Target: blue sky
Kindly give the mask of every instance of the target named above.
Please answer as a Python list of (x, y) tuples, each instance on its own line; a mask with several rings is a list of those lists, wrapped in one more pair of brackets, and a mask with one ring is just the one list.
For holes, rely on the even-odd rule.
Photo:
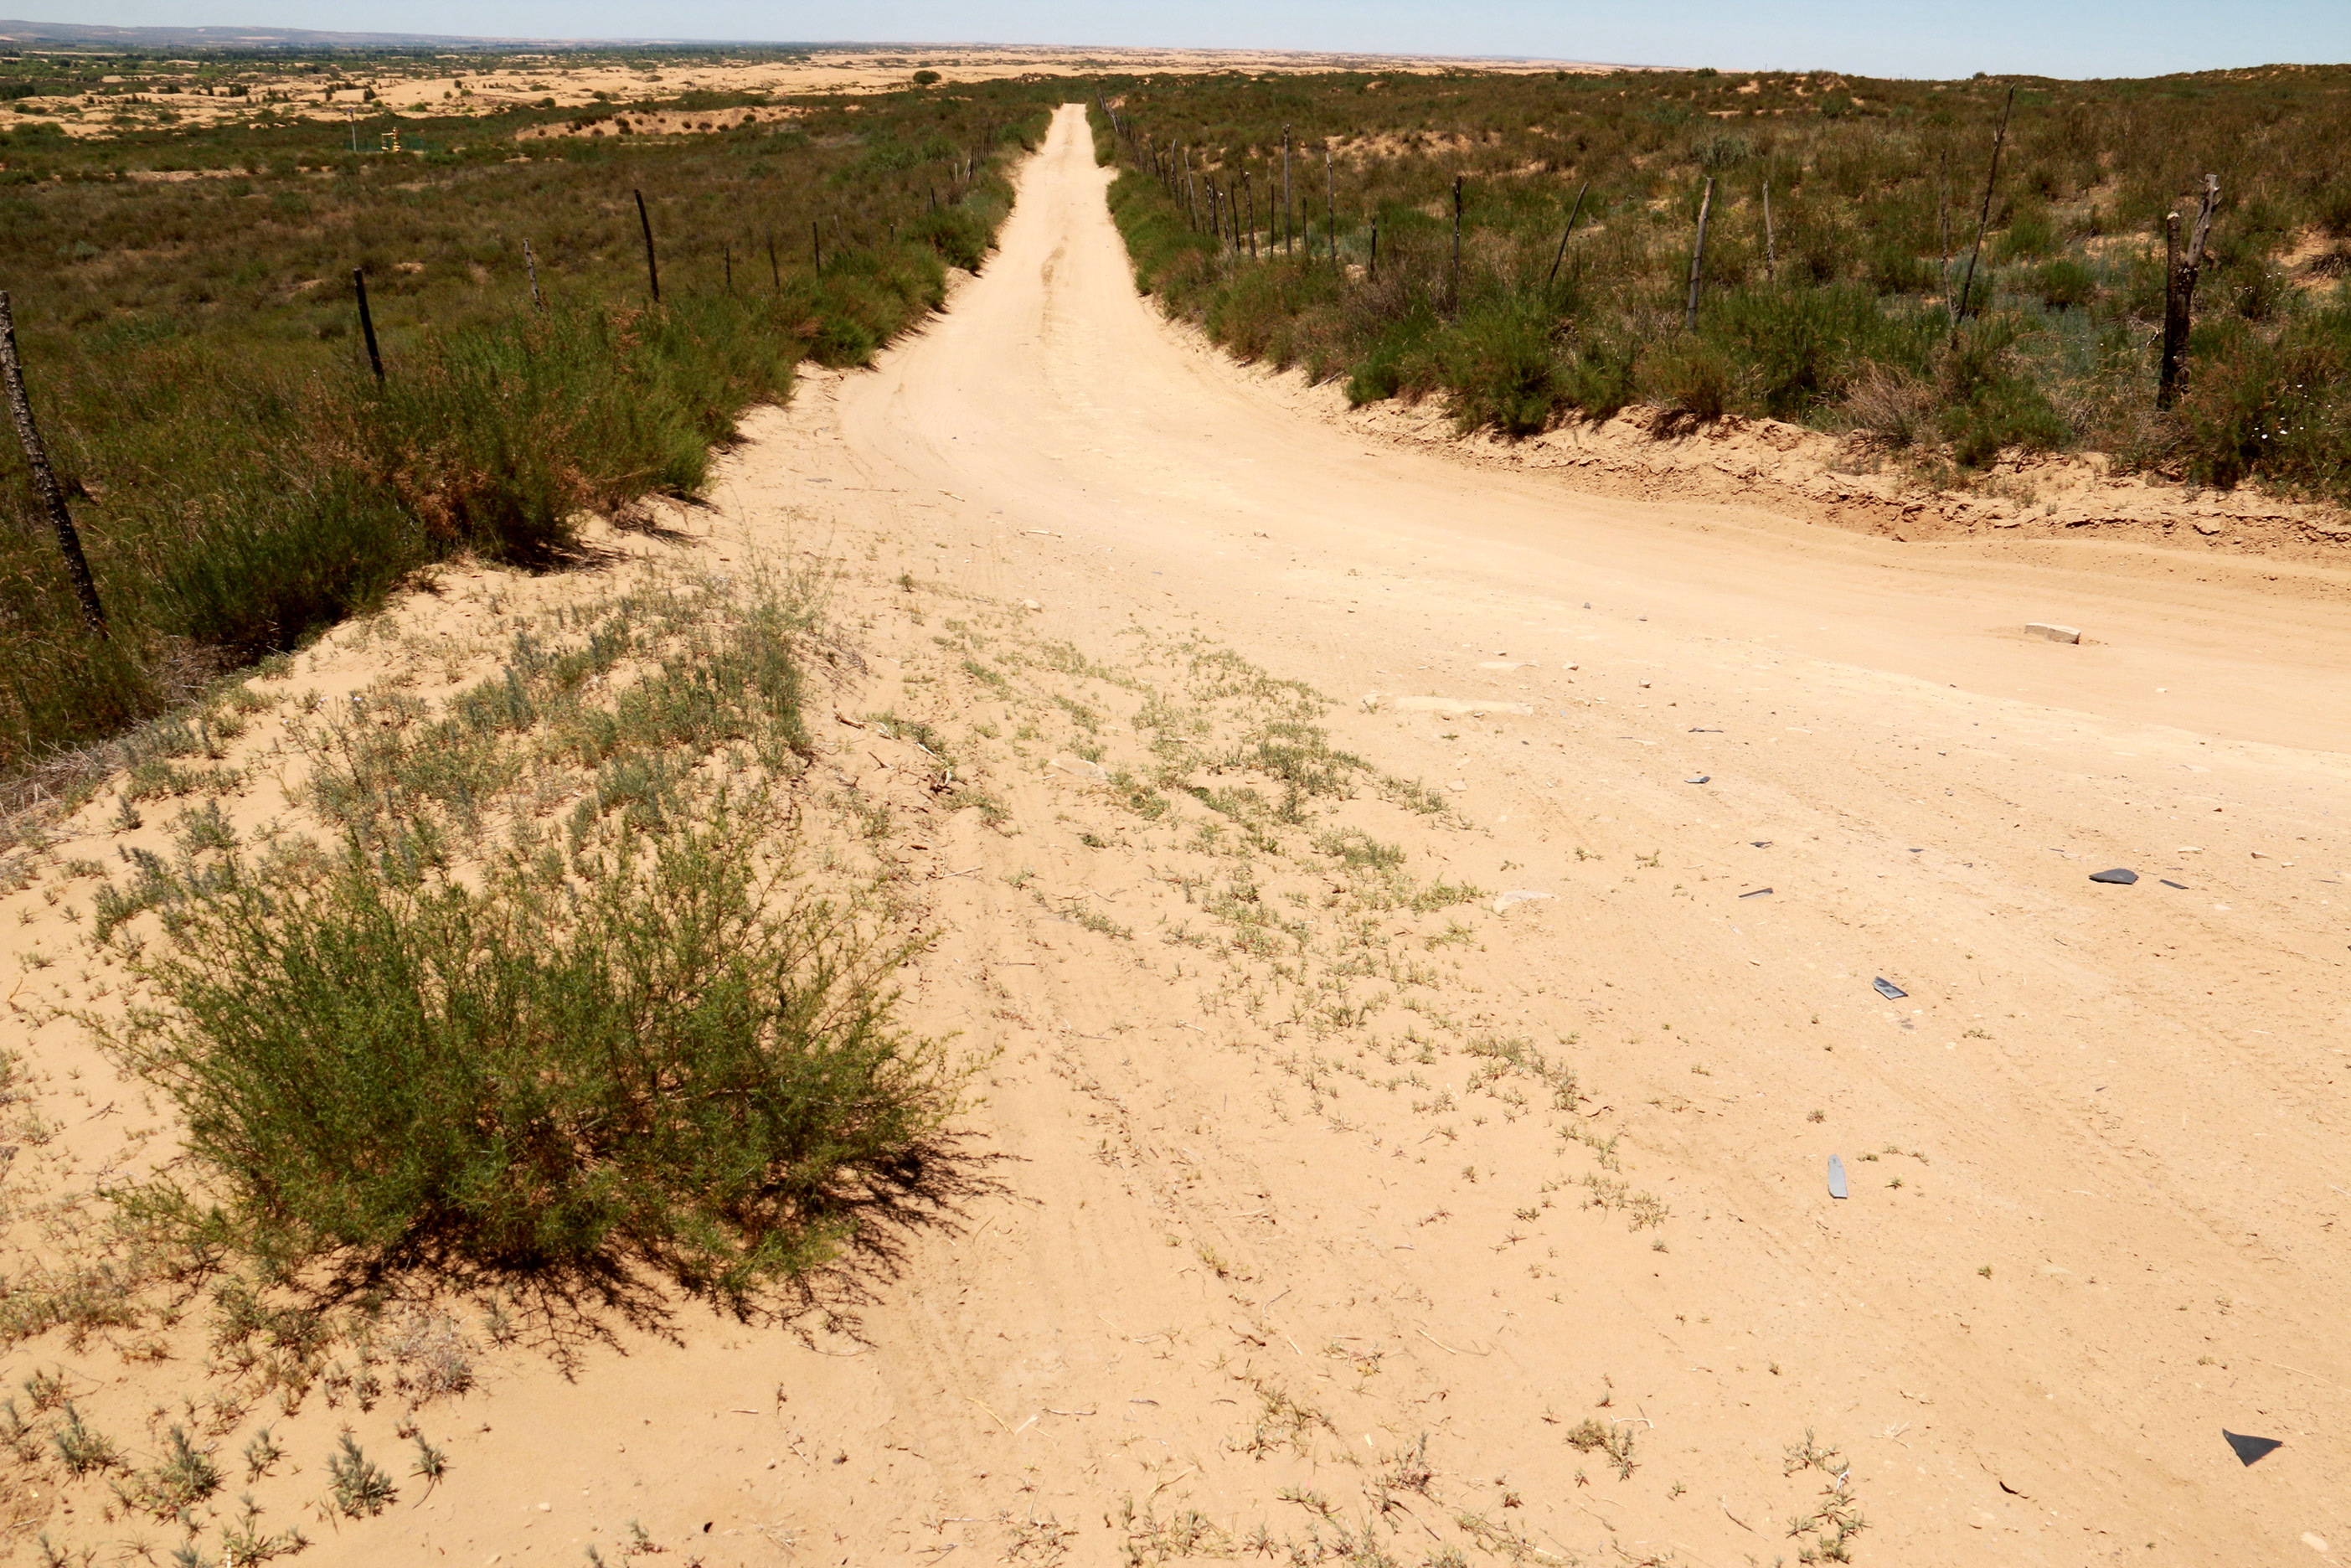
[(945, 41), (1320, 49), (1520, 56), (1727, 68), (1827, 68), (1873, 75), (1953, 77), (1987, 69), (2082, 77), (2131, 76), (2281, 61), (2351, 62), (2351, 0), (1946, 0), (1933, 5), (1859, 0), (1168, 0), (1151, 5), (1094, 0), (818, 0), (790, 5), (755, 0), (101, 0), (68, 5), (17, 0), (45, 19), (122, 25), (238, 25), (468, 34), (801, 40)]

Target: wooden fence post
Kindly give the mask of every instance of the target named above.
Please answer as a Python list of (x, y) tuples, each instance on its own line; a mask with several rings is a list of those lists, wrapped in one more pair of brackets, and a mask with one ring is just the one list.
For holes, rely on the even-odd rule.
[(812, 218), (810, 224), (813, 267), (820, 273), (822, 268), (822, 258), (820, 238), (820, 231), (818, 221)]
[(766, 235), (766, 248), (771, 267), (771, 279), (776, 291), (780, 294), (780, 273), (775, 244), (773, 230), (769, 228)]
[(544, 309), (544, 303), (538, 281), (534, 254), (529, 240), (526, 237), (522, 243), (529, 280), (532, 300), (535, 309)]
[(87, 624), (100, 638), (107, 636), (106, 619), (61, 488), (51, 467), (37, 427), (22, 372), (8, 295), (0, 290), (0, 378), (5, 378), (5, 395), (38, 492), (47, 511)]
[(653, 303), (659, 304), (661, 297), (654, 243), (645, 203), (640, 191), (632, 192), (640, 217)]
[[(1767, 175), (1762, 184), (1762, 201), (1767, 245), (1767, 283), (1776, 283), (1776, 249), (1774, 230), (1770, 198), (1770, 183)], [(1946, 275), (1949, 269), (1946, 262)]]
[(1686, 329), (1694, 330), (1702, 279), (1702, 260), (1714, 180), (1708, 177), (1698, 218), (1697, 232), (1689, 277)]
[(1956, 346), (1959, 326), (1970, 308), (1972, 282), (1988, 225), (1990, 207), (1995, 189), (1998, 165), (2015, 95), (2016, 88), (2011, 87), (1996, 132), (1980, 216), (1979, 227), (1952, 320), (1951, 343)]
[(1576, 224), (1589, 184), (1587, 180), (1581, 187), (1566, 225), (1546, 282), (1547, 287), (1555, 282), (1557, 273), (1560, 268), (1569, 239)]
[(1378, 221), (1376, 210), (1370, 218), (1370, 239), (1368, 279), (1373, 282), (1376, 282)]
[(2192, 298), (2214, 217), (2219, 192), (2216, 175), (2206, 174), (2197, 219), (2184, 253), (2180, 242), (2181, 215), (2176, 212), (2167, 215), (2167, 294), (2157, 402), (2158, 408), (2168, 409), (2177, 402), (2180, 371), (2191, 324)]
[(1290, 254), (1292, 231), (1291, 142), (1290, 126), (1284, 125), (1283, 163), (1284, 219), (1283, 225), (1283, 250), (1285, 256)]
[(1253, 184), (1249, 172), (1244, 169), (1242, 179), (1244, 195), (1246, 199), (1249, 231), (1249, 253), (1252, 262), (1258, 259), (1258, 249), (1256, 237), (1257, 221), (1254, 201)]
[(362, 329), (364, 342), (372, 372), (380, 386), (384, 382), (385, 376), (375, 331), (373, 328), (362, 268), (354, 268), (352, 273), (358, 312)]

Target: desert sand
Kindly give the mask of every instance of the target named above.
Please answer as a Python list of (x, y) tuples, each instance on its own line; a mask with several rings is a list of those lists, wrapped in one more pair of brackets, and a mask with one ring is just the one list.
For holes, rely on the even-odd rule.
[[(250, 78), (283, 101), (162, 90), (141, 92), (145, 109), (116, 99), (90, 99), (110, 119), (65, 120), (68, 134), (101, 138), (116, 133), (111, 116), (169, 109), (182, 123), (204, 124), (251, 119), (266, 108), (273, 113), (329, 120), (384, 112), (477, 115), (529, 106), (587, 108), (688, 92), (853, 95), (904, 90), (917, 69), (937, 72), (942, 92), (965, 84), (1040, 75), (1190, 74), (1236, 71), (1266, 74), (1353, 70), (1395, 72), (1470, 69), (1492, 72), (1598, 71), (1620, 68), (1566, 61), (1281, 51), (1215, 50), (951, 44), (896, 47), (816, 47), (799, 56), (764, 56), (718, 46), (678, 46), (689, 54), (646, 53), (641, 65), (520, 47), (475, 58), (462, 54), (370, 58), (360, 70), (275, 68)], [(0, 105), (0, 121), (79, 112), (80, 99), (62, 98)], [(663, 130), (712, 129), (699, 112)]]
[[(731, 1322), (693, 1303), (493, 1345), (460, 1308), (474, 1386), (415, 1408), (451, 1470), (375, 1521), (310, 1530), (318, 1559), (369, 1563), (615, 1561), (637, 1536), (684, 1563), (1312, 1560), (1768, 1563), (1834, 1542), (1861, 1563), (2323, 1563), (2351, 1549), (2351, 1357), (2343, 1339), (2351, 933), (2351, 618), (2342, 566), (2114, 538), (1840, 528), (1759, 502), (1587, 485), (1578, 465), (1508, 463), (1340, 412), (1330, 390), (1239, 368), (1138, 298), (1076, 109), (1022, 173), (999, 255), (871, 372), (810, 374), (789, 405), (755, 415), (711, 497), (665, 540), (617, 535), (605, 572), (532, 578), (466, 568), (305, 653), (277, 686), (328, 705), (402, 674), (426, 702), (490, 668), (518, 621), (645, 571), (821, 563), (847, 659), (816, 701), (822, 787), (908, 824), (890, 851), (935, 940), (906, 972), (914, 1019), (985, 1064), (955, 1186), (932, 1216), (874, 1238), (782, 1321)], [(1475, 901), (1384, 907), (1361, 881), (1233, 843), (1193, 797), (1152, 820), (1087, 768), (1145, 770), (1148, 692), (1189, 694), (1210, 747), (1262, 685), (1244, 668), (1333, 698), (1321, 721), (1364, 768), (1307, 829), (1398, 844), (1422, 883), (1475, 883)], [(13, 1033), (58, 1134), (10, 1178), (79, 1184), (169, 1148), (171, 1126), (57, 1009), (119, 1007), (68, 920), (90, 893), (66, 862), (116, 859), (110, 796), (70, 821), (0, 914)], [(122, 1432), (203, 1385), (194, 1318), (130, 1354), (119, 1336), (25, 1345), (0, 1373), (61, 1364)], [(262, 1500), (295, 1521), (340, 1428), (392, 1453), (405, 1405), (313, 1402), (277, 1427), (305, 1468)], [(925, 719), (957, 743), (957, 779), (998, 810), (964, 809), (880, 711)], [(123, 1531), (18, 1498), (19, 1535), (119, 1540)], [(284, 701), (230, 751), (260, 763), (299, 706)], [(1379, 777), (1424, 781), (1447, 810), (1420, 812)], [(2222, 1429), (2283, 1444), (2241, 1465)], [(255, 821), (285, 808), (258, 786), (233, 807)], [(2080, 628), (2076, 645), (2026, 635), (2040, 621)], [(1240, 758), (1209, 785), (1265, 784)]]

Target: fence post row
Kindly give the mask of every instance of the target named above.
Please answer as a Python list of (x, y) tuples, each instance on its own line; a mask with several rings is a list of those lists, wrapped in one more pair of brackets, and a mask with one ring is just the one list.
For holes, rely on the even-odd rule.
[(37, 429), (21, 368), (9, 299), (6, 291), (0, 291), (0, 379), (4, 379), (11, 413), (38, 491), (47, 511), (87, 624), (101, 640), (108, 635), (105, 616), (61, 487), (51, 467)]

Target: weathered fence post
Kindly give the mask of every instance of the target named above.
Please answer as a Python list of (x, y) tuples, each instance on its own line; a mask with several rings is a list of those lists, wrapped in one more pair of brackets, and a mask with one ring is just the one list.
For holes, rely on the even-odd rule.
[(820, 230), (817, 220), (811, 219), (810, 224), (813, 267), (820, 273), (822, 268), (822, 258), (820, 240)]
[(1368, 278), (1371, 282), (1376, 282), (1377, 276), (1378, 234), (1378, 219), (1376, 210), (1370, 218), (1370, 236)]
[(385, 376), (368, 299), (363, 270), (355, 267), (352, 274), (358, 309), (365, 346), (373, 375), (380, 385), (384, 382)]
[(650, 290), (653, 302), (658, 305), (661, 296), (654, 244), (646, 206), (641, 192), (632, 192), (640, 217), (649, 278)]
[[(1770, 197), (1770, 182), (1767, 176), (1762, 184), (1762, 202), (1767, 246), (1766, 261), (1767, 272), (1767, 283), (1776, 283), (1776, 251), (1774, 229)], [(1947, 256), (1945, 286), (1948, 289), (1948, 259)], [(1948, 223), (1945, 233), (1948, 236)]]
[(1256, 235), (1257, 221), (1254, 201), (1253, 184), (1249, 172), (1244, 169), (1242, 180), (1244, 194), (1247, 203), (1249, 232), (1249, 252), (1251, 261), (1258, 260), (1258, 250)]
[(522, 242), (528, 277), (534, 309), (544, 309), (544, 303), (538, 285), (536, 269), (535, 256), (529, 240), (526, 237)]
[(1708, 177), (1698, 218), (1696, 238), (1689, 277), (1686, 329), (1694, 330), (1702, 279), (1702, 261), (1714, 180)]
[(1998, 165), (2015, 95), (2016, 88), (2011, 87), (1996, 132), (1980, 216), (1979, 228), (1963, 281), (1952, 323), (1952, 343), (1956, 345), (1960, 324), (1970, 308), (1973, 277), (1976, 270), (1989, 221), (1989, 213), (1995, 188)]
[(2157, 402), (2158, 408), (2169, 409), (2177, 401), (2180, 371), (2190, 329), (2192, 298), (2216, 209), (2219, 192), (2216, 175), (2206, 174), (2197, 219), (2184, 254), (2180, 245), (2181, 216), (2177, 211), (2167, 215), (2167, 283), (2165, 316)]
[(772, 228), (768, 228), (766, 235), (766, 248), (771, 267), (771, 280), (776, 292), (780, 293), (780, 272)]
[(1291, 142), (1290, 127), (1285, 124), (1283, 152), (1283, 189), (1284, 194), (1283, 250), (1285, 256), (1290, 254), (1292, 231)]
[(1547, 287), (1555, 282), (1557, 273), (1562, 261), (1567, 245), (1576, 223), (1589, 186), (1587, 180), (1581, 187), (1566, 225), (1546, 282)]
[(88, 626), (101, 638), (107, 635), (106, 619), (61, 487), (51, 467), (37, 427), (21, 369), (8, 294), (0, 290), (0, 378), (4, 378), (10, 410), (38, 491), (49, 516)]

